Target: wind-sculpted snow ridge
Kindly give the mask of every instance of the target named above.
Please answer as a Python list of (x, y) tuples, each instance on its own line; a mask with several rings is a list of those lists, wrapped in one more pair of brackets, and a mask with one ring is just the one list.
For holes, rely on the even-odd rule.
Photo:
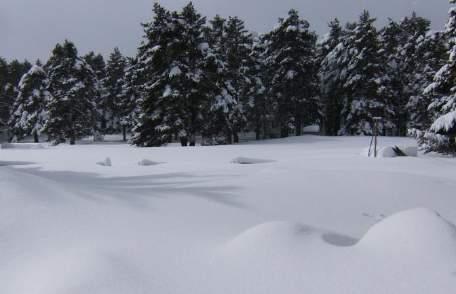
[(456, 286), (456, 279), (454, 275), (456, 260), (456, 227), (444, 219), (436, 213), (427, 209), (416, 209), (396, 214), (373, 226), (363, 238), (357, 242), (352, 238), (299, 224), (283, 222), (273, 222), (260, 225), (246, 231), (220, 248), (216, 264), (226, 271), (225, 276), (231, 286), (238, 284), (239, 288), (233, 287), (226, 293), (236, 293), (240, 289), (239, 280), (243, 282), (242, 289), (248, 289), (241, 293), (389, 293), (446, 293), (450, 294)]
[(300, 243), (320, 243), (327, 246), (361, 248), (376, 248), (380, 252), (405, 256), (413, 254), (420, 256), (434, 257), (444, 255), (445, 258), (453, 256), (456, 258), (456, 226), (444, 219), (437, 213), (428, 209), (420, 208), (399, 213), (383, 220), (371, 228), (362, 239), (358, 241), (350, 237), (300, 224), (285, 222), (273, 222), (259, 225), (244, 232), (221, 248), (223, 254), (232, 254), (237, 255), (243, 252), (250, 252), (256, 254), (263, 252), (272, 252), (271, 247), (289, 245), (300, 247)]

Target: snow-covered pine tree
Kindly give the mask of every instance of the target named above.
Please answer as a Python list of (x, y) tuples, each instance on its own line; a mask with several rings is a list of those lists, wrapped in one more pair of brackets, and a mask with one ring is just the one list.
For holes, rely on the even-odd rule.
[(45, 126), (45, 130), (49, 136), (56, 144), (64, 142), (68, 140), (70, 144), (75, 144), (76, 140), (82, 136), (92, 134), (96, 126), (96, 104), (93, 97), (97, 97), (97, 79), (93, 70), (82, 58), (78, 57), (78, 53), (74, 44), (66, 40), (63, 45), (57, 44), (46, 66), (49, 79), (49, 90), (52, 94), (52, 98), (47, 105), (49, 117)]
[(373, 124), (373, 117), (379, 117), (383, 118), (383, 122), (379, 126), (383, 134), (386, 129), (391, 129), (395, 126), (393, 120), (394, 114), (394, 110), (391, 104), (392, 94), (390, 91), (389, 78), (386, 74), (385, 63), (380, 52), (380, 46), (378, 37), (378, 33), (374, 25), (375, 19), (370, 17), (369, 12), (364, 11), (360, 17), (359, 22), (348, 27), (348, 34), (345, 39), (343, 48), (341, 53), (344, 67), (341, 71), (343, 74), (344, 107), (342, 113), (342, 129), (338, 132), (342, 135), (368, 135), (372, 134)]
[[(0, 70), (6, 71), (6, 74), (0, 79), (0, 83), (3, 84), (0, 90), (0, 125), (7, 127), (10, 116), (11, 108), (18, 94), (18, 86), (19, 82), (23, 75), (29, 71), (32, 66), (28, 61), (21, 62), (17, 60), (14, 60), (8, 64), (5, 60), (0, 60)], [(12, 137), (9, 133), (9, 139), (12, 139)]]
[(108, 122), (110, 114), (111, 109), (107, 100), (107, 95), (105, 87), (103, 82), (106, 78), (106, 63), (104, 59), (103, 55), (95, 53), (92, 51), (82, 57), (85, 62), (91, 67), (95, 75), (96, 79), (96, 90), (97, 88), (96, 97), (93, 98), (93, 100), (96, 104), (97, 108), (97, 127), (96, 134), (99, 138), (98, 139), (102, 140), (102, 134), (111, 133), (107, 130), (109, 129)]
[(248, 102), (246, 103), (245, 108), (249, 129), (250, 129), (255, 131), (257, 140), (271, 138), (271, 125), (273, 120), (272, 105), (270, 98), (267, 94), (267, 90), (265, 85), (267, 80), (267, 72), (265, 62), (265, 50), (266, 46), (263, 36), (254, 36), (253, 43), (247, 65), (248, 88), (245, 94)]
[(398, 130), (398, 135), (405, 136), (409, 125), (408, 121), (413, 112), (413, 108), (406, 106), (410, 100), (416, 100), (416, 97), (421, 94), (424, 88), (430, 82), (423, 79), (423, 73), (426, 69), (427, 64), (427, 60), (422, 58), (425, 53), (418, 49), (420, 45), (425, 40), (430, 27), (430, 21), (417, 16), (414, 12), (411, 17), (407, 17), (403, 19), (398, 23), (391, 20), (387, 26), (380, 32), (380, 40), (383, 54), (387, 65), (388, 75), (391, 81), (390, 86), (394, 99), (392, 100), (395, 114), (394, 121)]
[(217, 131), (222, 131), (225, 135), (226, 143), (230, 144), (239, 142), (238, 132), (244, 128), (246, 123), (245, 106), (248, 102), (245, 95), (251, 81), (247, 77), (248, 64), (252, 45), (252, 36), (245, 28), (244, 22), (236, 17), (231, 17), (226, 21), (217, 15), (211, 23), (209, 35), (209, 42), (216, 66), (216, 70), (213, 76), (215, 80), (211, 82), (216, 85), (215, 96), (211, 109), (214, 119), (210, 121), (211, 127)]
[[(456, 89), (455, 81), (456, 73), (456, 7), (452, 7), (449, 12), (449, 20), (446, 26), (446, 35), (449, 41), (449, 57), (446, 63), (436, 74), (433, 82), (425, 89), (425, 93), (435, 97), (433, 101), (429, 106), (429, 110), (434, 113), (436, 118), (430, 128), (425, 132), (420, 132), (417, 134), (418, 140), (422, 147), (427, 151), (434, 151), (448, 153), (452, 153), (456, 152)], [(454, 4), (456, 0), (450, 0), (450, 3)]]
[(434, 114), (427, 108), (431, 104), (433, 98), (432, 94), (425, 94), (424, 89), (433, 82), (433, 79), (437, 72), (445, 63), (448, 59), (446, 39), (443, 32), (429, 32), (424, 38), (417, 40), (417, 45), (413, 60), (416, 60), (415, 78), (411, 80), (408, 88), (412, 90), (406, 108), (408, 115), (408, 129), (411, 130), (415, 129), (422, 130), (428, 129), (432, 123)]
[(123, 93), (127, 63), (125, 58), (121, 53), (119, 49), (116, 47), (110, 55), (106, 68), (106, 77), (102, 80), (103, 94), (103, 110), (105, 125), (105, 134), (110, 134), (119, 133), (122, 131), (121, 120), (122, 113), (124, 112), (125, 103), (123, 100), (128, 98), (123, 95)]
[(317, 38), (315, 33), (310, 31), (308, 22), (300, 18), (296, 10), (290, 10), (286, 19), (280, 19), (277, 27), (265, 37), (268, 39), (267, 57), (266, 61), (270, 75), (269, 93), (274, 101), (277, 117), (277, 121), (280, 127), (282, 137), (288, 137), (290, 129), (295, 129), (296, 135), (301, 135), (303, 124), (313, 122), (317, 120), (317, 97), (318, 87), (316, 53), (316, 42)]
[(223, 143), (221, 144), (231, 143), (232, 135), (232, 129), (226, 117), (231, 114), (229, 111), (234, 101), (225, 88), (226, 70), (226, 64), (227, 60), (226, 55), (226, 19), (217, 14), (213, 19), (209, 21), (209, 25), (204, 29), (209, 46), (211, 51), (210, 56), (210, 67), (211, 71), (208, 74), (213, 90), (213, 98), (210, 104), (210, 110), (207, 114), (203, 129), (204, 144), (209, 145)]
[(175, 136), (179, 136), (183, 145), (195, 145), (196, 135), (202, 132), (204, 117), (207, 112), (212, 88), (207, 76), (207, 61), (209, 46), (204, 33), (205, 18), (198, 13), (190, 2), (182, 11), (170, 13), (156, 3), (154, 8), (155, 16), (152, 22), (144, 26), (146, 39), (140, 49), (138, 59), (142, 73), (147, 78), (143, 88), (144, 99), (139, 123), (135, 130), (136, 134), (132, 141), (138, 146), (157, 146), (168, 142)]
[(329, 136), (336, 136), (340, 129), (342, 106), (342, 100), (343, 94), (341, 82), (341, 72), (343, 61), (339, 59), (343, 48), (343, 39), (345, 35), (344, 31), (337, 18), (329, 23), (329, 32), (319, 45), (319, 49), (318, 53), (320, 64), (318, 76), (320, 80), (320, 93), (321, 97), (320, 106), (322, 115), (321, 124), (321, 134)]
[(46, 105), (51, 98), (49, 91), (47, 90), (48, 84), (47, 74), (41, 66), (35, 65), (22, 77), (18, 85), (19, 93), (13, 105), (11, 115), (9, 122), (10, 129), (13, 135), (19, 140), (26, 136), (33, 136), (36, 143), (39, 143), (39, 136), (47, 120), (47, 116)]
[[(140, 102), (140, 110), (137, 124), (135, 126), (132, 141), (135, 145), (147, 147), (154, 146), (159, 146), (171, 141), (173, 133), (177, 127), (181, 127), (181, 122), (177, 121), (177, 116), (167, 108), (170, 100), (170, 91), (165, 91), (169, 77), (166, 73), (171, 60), (168, 54), (169, 49), (167, 45), (172, 43), (175, 37), (174, 35), (171, 12), (155, 2), (153, 11), (155, 16), (151, 22), (142, 24), (144, 31), (143, 40), (138, 51), (136, 70), (138, 86), (143, 98)], [(170, 125), (166, 124), (171, 121)], [(174, 123), (171, 122), (175, 119)]]
[(0, 129), (5, 128), (7, 125), (7, 115), (8, 115), (10, 111), (9, 110), (10, 105), (7, 98), (6, 93), (6, 87), (8, 83), (7, 79), (8, 73), (8, 64), (6, 60), (2, 58), (0, 58)]
[(123, 141), (127, 141), (127, 132), (131, 131), (133, 127), (137, 124), (140, 111), (140, 105), (142, 101), (138, 72), (138, 63), (136, 59), (132, 58), (128, 58), (126, 61), (125, 73), (122, 84), (122, 91), (118, 97), (118, 105), (120, 120), (120, 124), (122, 131), (123, 137)]

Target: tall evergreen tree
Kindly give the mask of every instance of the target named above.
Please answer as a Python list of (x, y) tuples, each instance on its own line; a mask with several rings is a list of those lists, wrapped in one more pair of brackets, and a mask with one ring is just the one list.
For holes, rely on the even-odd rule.
[(245, 28), (244, 22), (236, 17), (230, 17), (227, 21), (217, 16), (211, 23), (209, 38), (216, 69), (213, 75), (215, 87), (215, 98), (212, 104), (213, 119), (209, 122), (215, 130), (222, 130), (226, 138), (226, 143), (230, 144), (239, 142), (239, 138), (238, 133), (245, 127), (246, 121), (246, 105), (248, 102), (246, 98), (246, 93), (252, 81), (248, 79), (247, 73), (252, 45), (252, 36)]
[(338, 60), (343, 46), (344, 31), (337, 18), (329, 23), (329, 32), (319, 47), (319, 57), (320, 65), (319, 74), (320, 84), (321, 104), (320, 106), (322, 114), (321, 125), (321, 132), (323, 135), (336, 136), (341, 128), (342, 99), (343, 95), (341, 80), (341, 71), (342, 60)]
[(103, 115), (105, 123), (105, 133), (118, 133), (122, 130), (121, 123), (121, 119), (125, 104), (122, 100), (128, 98), (123, 95), (123, 91), (125, 82), (125, 78), (127, 63), (125, 59), (118, 48), (115, 48), (111, 54), (107, 63), (106, 70), (106, 76), (103, 80), (102, 86), (103, 88)]
[(96, 104), (93, 100), (97, 95), (97, 81), (95, 73), (92, 69), (83, 59), (79, 57), (75, 45), (69, 41), (65, 41), (63, 45), (57, 44), (46, 66), (49, 78), (49, 90), (52, 94), (52, 98), (47, 104), (49, 118), (45, 126), (46, 131), (52, 140), (56, 143), (60, 143), (69, 140), (69, 144), (75, 144), (76, 139), (80, 138), (85, 135), (93, 134), (96, 122)]
[(0, 78), (0, 86), (2, 86), (0, 89), (0, 125), (8, 126), (8, 121), (10, 116), (11, 108), (18, 93), (18, 85), (20, 80), (25, 73), (31, 68), (31, 64), (27, 61), (21, 62), (17, 60), (14, 60), (8, 64), (5, 60), (0, 60), (0, 71), (3, 71), (4, 76)]
[(210, 84), (206, 75), (207, 58), (209, 46), (204, 33), (205, 18), (198, 14), (191, 2), (179, 12), (170, 13), (156, 3), (154, 8), (155, 16), (154, 21), (145, 25), (145, 31), (146, 39), (141, 47), (138, 60), (141, 64), (141, 70), (148, 80), (143, 87), (144, 91), (144, 100), (142, 104), (142, 112), (133, 142), (140, 146), (152, 146), (161, 145), (170, 141), (174, 135), (178, 135), (185, 146), (189, 140), (190, 145), (195, 145), (195, 136), (203, 130), (204, 116), (208, 109), (208, 102), (210, 98)]
[(348, 27), (348, 34), (342, 47), (335, 49), (340, 51), (343, 68), (340, 70), (343, 74), (344, 108), (343, 106), (342, 117), (343, 123), (339, 134), (364, 135), (372, 134), (374, 117), (382, 117), (383, 121), (379, 126), (382, 132), (395, 126), (393, 121), (394, 111), (391, 100), (392, 96), (390, 85), (390, 79), (386, 74), (385, 63), (380, 53), (380, 46), (378, 37), (378, 33), (374, 25), (375, 19), (370, 17), (369, 13), (364, 11), (357, 24)]
[(8, 76), (8, 64), (6, 60), (2, 58), (0, 58), (0, 128), (6, 127), (7, 125), (7, 117), (9, 113), (9, 109), (10, 105), (6, 93), (6, 89), (8, 82), (7, 78)]
[[(425, 94), (433, 95), (434, 99), (428, 109), (434, 113), (436, 118), (430, 128), (427, 132), (418, 134), (419, 141), (427, 151), (449, 152), (456, 153), (456, 74), (456, 7), (452, 7), (449, 12), (449, 20), (446, 27), (446, 35), (449, 41), (449, 57), (446, 63), (436, 74), (433, 82), (425, 90)], [(456, 1), (450, 0), (453, 5)]]
[(409, 120), (413, 114), (413, 107), (406, 107), (411, 99), (416, 100), (416, 97), (420, 95), (428, 82), (423, 75), (426, 70), (427, 62), (424, 58), (427, 53), (423, 52), (423, 48), (422, 44), (425, 40), (430, 27), (430, 20), (418, 17), (414, 12), (411, 17), (406, 17), (399, 23), (392, 21), (382, 30), (380, 38), (382, 47), (382, 51), (387, 64), (388, 75), (391, 80), (391, 90), (394, 98), (393, 103), (395, 116), (394, 120), (398, 130), (398, 134), (403, 136), (406, 135), (409, 124)]
[(19, 93), (13, 105), (9, 125), (13, 135), (19, 140), (25, 136), (33, 135), (35, 143), (39, 142), (39, 136), (44, 126), (47, 119), (46, 104), (51, 99), (51, 95), (47, 89), (48, 85), (47, 73), (40, 66), (35, 65), (23, 76), (18, 85)]
[(118, 106), (120, 118), (120, 124), (122, 129), (123, 139), (125, 141), (127, 141), (127, 132), (133, 129), (134, 126), (138, 123), (140, 110), (140, 106), (143, 100), (141, 94), (140, 87), (140, 83), (138, 67), (138, 63), (136, 59), (132, 58), (127, 58), (127, 64), (125, 70), (125, 74), (124, 79), (122, 83), (122, 92), (120, 93), (120, 97)]
[(446, 41), (445, 35), (440, 32), (434, 32), (417, 41), (416, 51), (413, 57), (411, 67), (415, 64), (414, 77), (408, 87), (412, 90), (406, 106), (406, 110), (408, 114), (408, 129), (414, 129), (425, 130), (431, 126), (435, 114), (427, 108), (432, 103), (433, 97), (432, 93), (423, 93), (426, 87), (433, 82), (434, 77), (439, 69), (443, 66), (448, 59)]
[[(90, 66), (94, 73), (96, 78), (96, 96), (92, 99), (96, 103), (97, 109), (97, 118), (96, 116), (98, 130), (97, 131), (97, 136), (101, 136), (103, 134), (109, 133), (108, 128), (108, 121), (107, 117), (110, 109), (107, 97), (108, 95), (104, 86), (104, 81), (106, 78), (106, 63), (103, 56), (101, 54), (97, 54), (92, 51), (82, 57), (83, 60)], [(98, 134), (99, 130), (102, 134)]]
[(267, 54), (268, 56), (266, 61), (271, 76), (269, 88), (269, 93), (274, 100), (278, 122), (280, 126), (282, 137), (287, 137), (291, 128), (295, 129), (297, 135), (301, 135), (303, 124), (312, 122), (317, 119), (316, 115), (317, 103), (316, 99), (318, 86), (317, 79), (316, 48), (316, 34), (310, 31), (308, 22), (300, 18), (296, 10), (290, 10), (287, 19), (279, 19), (279, 26), (267, 35), (268, 43)]
[(247, 101), (245, 108), (248, 123), (250, 128), (255, 131), (257, 140), (270, 138), (272, 130), (272, 123), (274, 119), (271, 100), (267, 93), (266, 83), (268, 79), (265, 61), (265, 51), (266, 45), (263, 36), (256, 36), (253, 40), (253, 44), (248, 61), (247, 68), (248, 88), (245, 94)]

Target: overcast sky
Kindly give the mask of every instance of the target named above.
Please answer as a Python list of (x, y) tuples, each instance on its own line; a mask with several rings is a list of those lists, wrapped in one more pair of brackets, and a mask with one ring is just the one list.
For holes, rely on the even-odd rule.
[[(154, 0), (0, 0), (0, 55), (10, 60), (13, 58), (34, 60), (38, 58), (46, 60), (55, 44), (67, 38), (75, 42), (81, 54), (93, 50), (106, 55), (117, 45), (125, 55), (134, 55), (142, 35), (141, 22), (149, 21)], [(377, 17), (379, 25), (384, 24), (387, 18), (399, 19), (413, 11), (432, 20), (434, 30), (442, 29), (447, 18), (448, 0), (196, 0), (192, 1), (201, 13), (210, 17), (219, 14), (223, 16), (236, 15), (244, 19), (251, 30), (262, 32), (269, 30), (274, 26), (278, 18), (285, 15), (290, 8), (298, 9), (301, 15), (311, 23), (312, 28), (321, 34), (326, 32), (326, 25), (329, 20), (336, 17), (345, 22), (355, 20), (363, 9), (369, 9), (373, 15)], [(170, 9), (177, 9), (186, 4), (188, 0), (164, 0), (159, 2)]]

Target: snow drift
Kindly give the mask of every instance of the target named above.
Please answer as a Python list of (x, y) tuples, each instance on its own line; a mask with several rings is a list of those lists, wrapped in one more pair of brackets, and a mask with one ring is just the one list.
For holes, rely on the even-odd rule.
[[(417, 157), (418, 155), (418, 147), (416, 146), (405, 146), (399, 145), (401, 146), (390, 146), (380, 147), (378, 150), (377, 157), (380, 158), (393, 158), (398, 157), (396, 150), (398, 150), (403, 153), (408, 157)], [(361, 154), (364, 156), (368, 157), (369, 155), (369, 148), (365, 148)], [(370, 156), (374, 158), (374, 152), (372, 149), (371, 152)]]
[[(456, 282), (452, 274), (456, 260), (456, 228), (436, 213), (427, 209), (415, 209), (396, 214), (373, 226), (358, 243), (352, 238), (299, 224), (283, 222), (266, 223), (247, 230), (220, 248), (216, 263), (222, 270), (228, 293), (287, 293), (360, 293), (451, 293), (451, 287), (456, 287)], [(238, 280), (243, 282), (242, 288), (245, 292), (234, 286)]]
[(273, 160), (261, 159), (255, 158), (241, 157), (237, 157), (231, 161), (231, 163), (244, 165), (255, 164), (259, 164), (275, 162)]
[(163, 163), (152, 161), (153, 160), (144, 159), (139, 162), (138, 163), (139, 166), (153, 166), (162, 164)]

